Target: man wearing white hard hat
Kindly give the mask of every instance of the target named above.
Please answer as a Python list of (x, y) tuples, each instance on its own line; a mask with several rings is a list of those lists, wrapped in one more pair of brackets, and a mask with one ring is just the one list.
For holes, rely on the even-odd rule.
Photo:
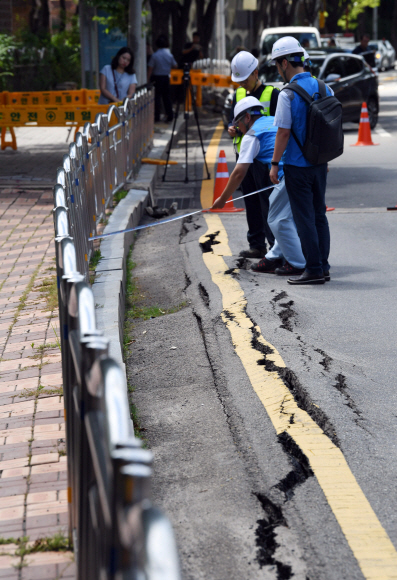
[[(306, 262), (305, 270), (301, 276), (293, 277), (287, 281), (291, 284), (323, 284), (330, 279), (328, 258), (330, 247), (330, 234), (326, 214), (325, 195), (327, 172), (327, 163), (313, 165), (303, 156), (302, 147), (306, 137), (306, 125), (308, 106), (301, 96), (287, 87), (281, 91), (274, 122), (278, 128), (270, 175), (271, 181), (278, 184), (278, 164), (283, 161), (286, 186), (293, 214)], [(284, 81), (290, 83), (295, 82), (310, 95), (319, 96), (319, 82), (304, 70), (305, 56), (303, 47), (294, 37), (284, 37), (275, 42), (272, 49), (272, 59)], [(326, 95), (331, 96), (334, 92), (326, 86)]]
[[(269, 85), (263, 85), (258, 76), (258, 60), (250, 53), (246, 51), (240, 51), (233, 59), (231, 64), (232, 80), (239, 83), (240, 87), (235, 91), (231, 108), (228, 131), (233, 140), (237, 155), (239, 154), (242, 137), (233, 123), (235, 105), (246, 97), (247, 93), (260, 101), (265, 115), (270, 115), (274, 116), (277, 105), (279, 90)], [(250, 248), (239, 253), (241, 256), (251, 258), (262, 258), (266, 253), (266, 239), (271, 247), (275, 240), (267, 222), (268, 204), (268, 196), (266, 192), (262, 195), (263, 199), (261, 204), (258, 196), (252, 196), (245, 199), (248, 228), (247, 238)], [(240, 187), (245, 194), (255, 190), (254, 180), (250, 169)]]
[[(227, 200), (240, 185), (250, 168), (256, 185), (254, 190), (265, 188), (268, 182), (263, 177), (267, 178), (273, 153), (277, 129), (274, 125), (274, 116), (264, 116), (261, 102), (254, 97), (248, 96), (238, 102), (235, 108), (235, 115), (234, 122), (239, 128), (243, 135), (238, 161), (221, 196), (213, 203), (213, 209), (219, 209), (223, 208)], [(268, 223), (275, 237), (275, 243), (268, 253), (255, 265), (251, 267), (254, 271), (264, 273), (275, 273), (279, 275), (298, 275), (304, 271), (305, 262), (292, 214), (284, 182), (282, 164), (280, 164), (278, 174), (280, 183), (274, 187), (269, 199)], [(249, 197), (259, 197), (258, 193)]]

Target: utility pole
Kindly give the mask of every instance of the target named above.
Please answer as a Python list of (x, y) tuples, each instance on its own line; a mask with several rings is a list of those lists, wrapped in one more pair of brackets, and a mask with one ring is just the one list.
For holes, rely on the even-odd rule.
[(217, 4), (216, 13), (216, 58), (220, 60), (226, 60), (225, 34), (225, 0), (218, 0)]
[(373, 28), (372, 32), (373, 40), (377, 40), (378, 38), (378, 6), (375, 6), (373, 9), (373, 20), (372, 25), (373, 23)]
[(146, 61), (146, 57), (145, 36), (142, 32), (142, 0), (129, 0), (129, 15), (128, 38), (128, 43), (134, 54), (134, 67), (137, 75), (138, 85), (142, 85), (147, 82)]

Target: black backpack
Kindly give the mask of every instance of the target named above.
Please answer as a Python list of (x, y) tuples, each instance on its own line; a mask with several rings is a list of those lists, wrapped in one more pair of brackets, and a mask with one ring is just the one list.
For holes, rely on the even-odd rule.
[[(317, 79), (319, 89), (318, 93), (314, 93), (312, 97), (295, 81), (284, 87), (293, 91), (299, 95), (309, 105), (307, 113), (306, 138), (303, 146), (299, 141), (291, 127), (291, 132), (301, 151), (304, 156), (311, 164), (315, 165), (325, 163), (339, 156), (343, 153), (344, 143), (344, 137), (342, 127), (342, 106), (339, 100), (334, 96), (327, 96), (325, 83), (321, 80)], [(314, 101), (315, 94), (319, 94), (321, 97)]]

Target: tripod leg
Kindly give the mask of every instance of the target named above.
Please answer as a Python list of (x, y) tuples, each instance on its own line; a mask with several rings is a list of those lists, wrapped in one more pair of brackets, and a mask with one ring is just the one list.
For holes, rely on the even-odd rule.
[(175, 132), (176, 124), (179, 112), (179, 101), (178, 99), (177, 106), (174, 118), (172, 132), (169, 147), (167, 153), (167, 155), (166, 162), (162, 179), (163, 183), (165, 181), (166, 173), (168, 168), (168, 164), (174, 136)]
[(184, 107), (185, 129), (185, 178), (184, 182), (187, 183), (189, 182), (188, 173), (188, 131), (189, 109), (189, 81), (184, 80)]
[(192, 101), (192, 106), (197, 126), (200, 142), (203, 155), (204, 163), (206, 169), (207, 175), (207, 179), (211, 178), (208, 168), (207, 162), (206, 160), (204, 147), (199, 121), (197, 107), (192, 85), (190, 84), (191, 97)]

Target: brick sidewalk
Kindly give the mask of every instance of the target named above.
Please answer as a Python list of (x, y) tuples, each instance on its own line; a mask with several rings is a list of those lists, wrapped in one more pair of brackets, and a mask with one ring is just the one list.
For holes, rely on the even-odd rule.
[(26, 190), (0, 189), (0, 484), (0, 578), (11, 580), (51, 580), (76, 577), (72, 551), (54, 551), (55, 545), (65, 545), (68, 533), (67, 475), (65, 449), (65, 428), (63, 416), (61, 357), (58, 341), (59, 329), (55, 274), (51, 191)]

